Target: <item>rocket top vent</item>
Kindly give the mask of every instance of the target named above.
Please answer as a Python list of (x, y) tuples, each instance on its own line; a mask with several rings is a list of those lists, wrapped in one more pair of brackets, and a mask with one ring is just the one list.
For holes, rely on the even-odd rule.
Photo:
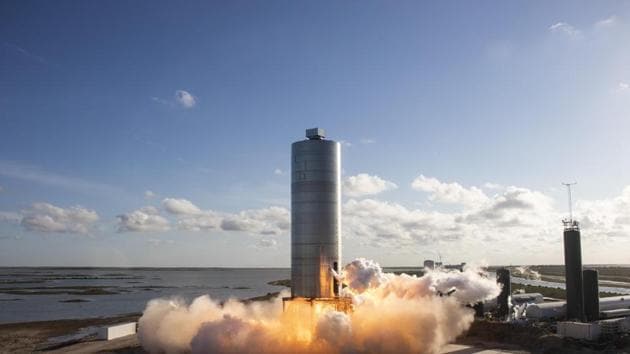
[(306, 137), (311, 140), (320, 140), (325, 138), (325, 133), (324, 129), (318, 128), (312, 128), (310, 129), (306, 129)]

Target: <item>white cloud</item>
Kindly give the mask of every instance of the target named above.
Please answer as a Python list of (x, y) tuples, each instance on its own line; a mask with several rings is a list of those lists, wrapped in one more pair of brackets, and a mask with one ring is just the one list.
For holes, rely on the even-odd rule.
[(34, 203), (30, 209), (23, 211), (23, 216), (20, 224), (29, 231), (68, 233), (73, 233), (86, 234), (94, 223), (99, 219), (98, 214), (94, 211), (78, 206), (67, 208), (58, 207), (48, 203)]
[(363, 144), (371, 144), (375, 143), (375, 140), (374, 139), (364, 138), (359, 141)]
[(283, 175), (284, 173), (281, 169), (277, 168), (274, 170), (274, 174), (277, 175)]
[(617, 91), (620, 92), (625, 92), (629, 90), (630, 90), (630, 84), (625, 82), (619, 82), (617, 86)]
[(394, 183), (383, 179), (375, 175), (374, 176), (362, 173), (355, 176), (350, 176), (345, 179), (343, 183), (343, 194), (350, 197), (358, 197), (377, 194), (389, 190), (396, 189), (398, 186)]
[[(506, 186), (495, 190), (496, 194), (488, 196), (473, 188), (464, 188), (458, 183), (445, 183), (421, 175), (416, 186), (432, 193), (428, 198), (461, 204), (461, 208), (447, 211), (436, 211), (430, 207), (410, 208), (399, 203), (370, 199), (350, 199), (342, 205), (344, 237), (348, 237), (368, 246), (411, 249), (418, 245), (444, 247), (455, 242), (472, 247), (483, 247), (470, 252), (480, 252), (489, 242), (495, 247), (517, 247), (519, 252), (535, 252), (531, 245), (541, 242), (561, 242), (562, 219), (566, 213), (555, 208), (553, 199), (543, 192), (515, 186)], [(154, 207), (143, 208), (119, 218), (121, 231), (165, 231), (172, 225), (180, 230), (206, 232), (212, 230), (220, 232), (239, 232), (262, 235), (261, 240), (257, 240), (253, 247), (278, 247), (274, 235), (288, 235), (290, 228), (290, 212), (287, 208), (275, 207), (247, 210), (231, 213), (200, 208), (186, 199), (166, 198), (161, 211)], [(609, 238), (630, 237), (630, 185), (618, 197), (593, 201), (580, 200), (575, 204), (574, 213), (581, 222), (584, 242)], [(468, 250), (462, 250), (464, 257)]]
[(432, 243), (439, 239), (446, 240), (456, 240), (466, 234), (466, 225), (455, 222), (455, 215), (443, 213), (409, 209), (399, 204), (369, 199), (357, 200), (351, 199), (343, 205), (344, 229), (344, 234), (387, 243), (393, 246), (404, 244), (417, 244), (424, 245)]
[(159, 232), (168, 231), (170, 228), (170, 224), (167, 219), (159, 215), (159, 210), (152, 206), (147, 206), (129, 213), (118, 215), (118, 232)]
[(184, 90), (177, 90), (175, 93), (175, 99), (178, 104), (185, 108), (191, 108), (195, 106), (196, 104), (196, 97), (194, 96), (190, 93)]
[(556, 222), (559, 223), (560, 217), (553, 209), (553, 200), (549, 197), (540, 192), (518, 187), (511, 186), (506, 188), (502, 194), (495, 195), (490, 202), (485, 204), (482, 209), (474, 210), (469, 210), (466, 214), (466, 221), (478, 224), (483, 224), (496, 229), (506, 227), (533, 227), (532, 229), (540, 228), (544, 224), (551, 220), (548, 217), (557, 218)]
[(149, 190), (145, 191), (144, 195), (145, 199), (151, 199), (157, 196), (153, 191)]
[(596, 28), (602, 28), (614, 26), (617, 22), (618, 21), (617, 17), (613, 15), (607, 18), (596, 22), (595, 25)]
[[(174, 218), (178, 229), (189, 231), (205, 231), (210, 230), (233, 231), (239, 231), (253, 234), (270, 235), (287, 234), (290, 227), (290, 217), (288, 208), (274, 207), (246, 210), (236, 213), (228, 213), (209, 210), (203, 210), (188, 200), (179, 198), (165, 198), (162, 202), (163, 209)], [(160, 215), (159, 209), (152, 207), (146, 207), (130, 213), (119, 216), (119, 231), (163, 231), (169, 228), (168, 219)]]
[(162, 201), (162, 204), (166, 211), (172, 214), (181, 215), (194, 215), (201, 214), (201, 210), (198, 207), (188, 200), (185, 199), (167, 198)]
[(614, 198), (590, 201), (586, 200), (578, 200), (574, 209), (574, 213), (581, 222), (582, 229), (587, 233), (594, 237), (600, 238), (621, 237), (630, 237), (630, 186), (626, 186), (622, 191), (621, 195)]
[(579, 30), (573, 26), (565, 22), (559, 22), (555, 24), (554, 24), (549, 27), (549, 30), (553, 33), (559, 33), (574, 37), (579, 35), (581, 34), (580, 30)]
[(241, 231), (266, 235), (274, 235), (285, 234), (290, 228), (290, 214), (288, 209), (280, 207), (270, 207), (260, 209), (246, 210), (236, 214), (231, 214), (224, 216), (221, 225), (221, 229), (227, 231)]
[(209, 230), (220, 229), (221, 224), (222, 220), (222, 216), (217, 213), (210, 211), (204, 211), (198, 214), (194, 215), (178, 215), (177, 225), (180, 230), (194, 231), (200, 231)]
[(466, 188), (457, 183), (445, 183), (431, 177), (427, 177), (421, 175), (412, 181), (411, 185), (414, 190), (426, 192), (430, 193), (429, 200), (438, 202), (456, 204), (467, 206), (480, 206), (488, 201), (488, 198), (481, 189), (476, 187)]

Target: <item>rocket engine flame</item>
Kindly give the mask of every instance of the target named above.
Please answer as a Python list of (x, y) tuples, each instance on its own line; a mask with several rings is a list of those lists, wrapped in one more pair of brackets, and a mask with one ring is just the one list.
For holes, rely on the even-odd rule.
[[(435, 353), (465, 331), (473, 321), (473, 310), (464, 305), (496, 297), (501, 290), (495, 280), (472, 268), (462, 272), (434, 270), (421, 277), (384, 273), (378, 263), (365, 259), (357, 259), (344, 267), (336, 277), (345, 284), (344, 295), (352, 297), (354, 309), (349, 314), (322, 307), (305, 318), (304, 311), (283, 311), (282, 298), (290, 294), (286, 291), (270, 301), (245, 304), (235, 299), (221, 304), (207, 296), (198, 297), (189, 305), (178, 299), (154, 299), (149, 302), (139, 322), (139, 338), (143, 347), (153, 353), (392, 353)], [(438, 293), (446, 293), (454, 289), (453, 296), (439, 296)]]

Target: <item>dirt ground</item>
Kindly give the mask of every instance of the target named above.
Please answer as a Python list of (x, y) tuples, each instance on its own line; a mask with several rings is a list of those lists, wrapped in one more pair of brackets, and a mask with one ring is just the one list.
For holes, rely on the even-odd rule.
[(130, 314), (113, 317), (71, 320), (44, 321), (9, 324), (0, 324), (0, 353), (30, 353), (35, 351), (50, 350), (54, 349), (54, 345), (48, 342), (49, 338), (76, 333), (79, 329), (91, 326), (97, 326), (135, 321), (140, 317), (140, 314)]

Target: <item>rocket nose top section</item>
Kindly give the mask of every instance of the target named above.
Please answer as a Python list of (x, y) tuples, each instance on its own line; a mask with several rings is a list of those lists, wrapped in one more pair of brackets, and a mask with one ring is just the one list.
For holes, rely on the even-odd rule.
[(306, 129), (306, 137), (311, 140), (321, 140), (325, 138), (325, 133), (324, 129), (319, 128), (315, 127), (317, 128)]

